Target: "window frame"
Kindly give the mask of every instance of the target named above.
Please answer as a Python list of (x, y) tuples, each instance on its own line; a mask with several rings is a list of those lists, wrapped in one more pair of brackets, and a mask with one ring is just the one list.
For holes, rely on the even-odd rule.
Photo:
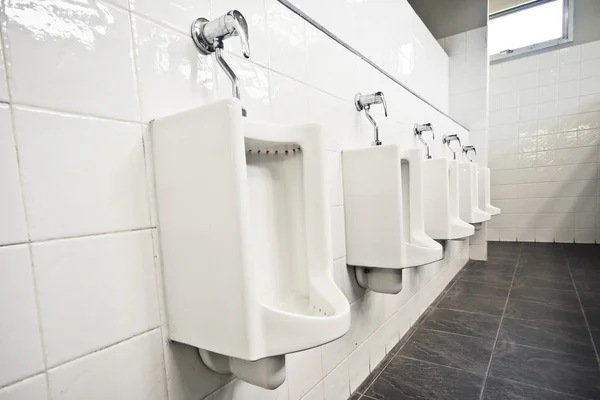
[[(559, 38), (537, 43), (527, 46), (514, 49), (508, 49), (489, 56), (491, 61), (501, 60), (525, 54), (531, 52), (555, 46), (573, 41), (573, 27), (574, 5), (574, 0), (564, 0), (563, 7), (563, 36)], [(550, 2), (555, 0), (536, 0), (505, 10), (499, 11), (489, 16), (489, 20), (515, 13)]]

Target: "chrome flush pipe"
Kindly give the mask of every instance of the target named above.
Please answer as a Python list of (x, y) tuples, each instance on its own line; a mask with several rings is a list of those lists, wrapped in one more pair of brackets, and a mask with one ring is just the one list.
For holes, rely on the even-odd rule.
[(427, 123), (423, 124), (415, 124), (414, 127), (414, 131), (415, 137), (416, 135), (418, 139), (426, 148), (426, 159), (431, 159), (430, 150), (429, 145), (424, 141), (422, 137), (422, 133), (425, 132), (430, 131), (432, 134), (433, 139), (435, 139), (435, 135), (431, 123)]
[(457, 134), (453, 134), (451, 135), (444, 135), (442, 140), (443, 142), (443, 144), (447, 144), (448, 148), (453, 152), (454, 159), (456, 160), (456, 152), (454, 151), (450, 145), (452, 141), (458, 141), (459, 147), (461, 144), (460, 139)]
[(379, 139), (379, 134), (378, 127), (376, 122), (373, 118), (370, 113), (370, 106), (374, 104), (382, 104), (384, 108), (384, 113), (387, 118), (387, 106), (383, 92), (380, 91), (372, 94), (364, 95), (360, 93), (355, 95), (355, 105), (358, 111), (364, 110), (367, 118), (372, 125), (374, 129), (374, 140), (372, 143), (373, 146), (379, 146), (383, 143)]
[[(237, 10), (233, 10), (211, 21), (205, 18), (200, 17), (193, 22), (191, 28), (191, 35), (194, 42), (201, 54), (208, 55), (214, 52), (218, 64), (223, 70), (232, 83), (232, 96), (240, 100), (239, 81), (235, 73), (227, 63), (223, 57), (224, 40), (234, 36), (239, 36), (241, 41), (242, 48), (242, 52), (245, 58), (250, 58), (250, 50), (248, 28), (247, 22), (241, 13)], [(242, 114), (246, 117), (246, 110), (242, 106)]]
[(464, 145), (466, 146), (462, 146), (462, 151), (469, 160), (471, 162), (473, 162), (473, 159), (467, 154), (471, 151), (473, 151), (476, 157), (477, 154), (476, 149), (474, 145)]

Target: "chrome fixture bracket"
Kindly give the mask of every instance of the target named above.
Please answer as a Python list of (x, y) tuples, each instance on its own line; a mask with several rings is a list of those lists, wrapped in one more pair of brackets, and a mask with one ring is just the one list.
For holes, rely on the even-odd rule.
[(473, 151), (476, 157), (477, 153), (476, 149), (474, 145), (464, 145), (466, 146), (462, 146), (462, 151), (469, 160), (471, 162), (473, 162), (473, 159), (467, 154), (471, 151)]
[(450, 145), (452, 141), (458, 141), (459, 146), (463, 147), (462, 146), (460, 140), (460, 139), (457, 134), (453, 134), (451, 135), (444, 135), (442, 139), (443, 144), (446, 144), (448, 147), (453, 153), (453, 159), (457, 160), (456, 159), (456, 153), (452, 148)]
[[(233, 10), (220, 17), (210, 21), (206, 18), (200, 17), (193, 22), (191, 28), (191, 36), (200, 53), (204, 55), (209, 55), (214, 52), (217, 62), (230, 80), (232, 85), (232, 96), (240, 100), (239, 80), (237, 76), (228, 64), (223, 57), (223, 41), (234, 36), (239, 36), (241, 41), (242, 48), (242, 52), (245, 58), (250, 58), (250, 48), (247, 22), (241, 13), (237, 10)], [(242, 106), (242, 112), (243, 116), (247, 116), (246, 109)]]
[(364, 110), (367, 118), (372, 125), (374, 130), (374, 140), (372, 143), (373, 146), (379, 146), (383, 144), (379, 139), (379, 133), (378, 126), (376, 122), (373, 118), (370, 113), (370, 106), (374, 104), (382, 104), (384, 108), (384, 113), (386, 117), (388, 116), (387, 109), (387, 104), (383, 92), (380, 91), (375, 93), (366, 95), (362, 95), (361, 93), (356, 93), (354, 100), (355, 106), (358, 111)]
[(432, 158), (430, 154), (430, 148), (428, 144), (426, 143), (422, 137), (423, 132), (431, 131), (433, 139), (435, 139), (435, 134), (432, 126), (431, 123), (419, 124), (415, 123), (414, 126), (413, 130), (415, 135), (418, 139), (426, 148), (426, 153), (425, 157), (426, 159), (430, 159)]

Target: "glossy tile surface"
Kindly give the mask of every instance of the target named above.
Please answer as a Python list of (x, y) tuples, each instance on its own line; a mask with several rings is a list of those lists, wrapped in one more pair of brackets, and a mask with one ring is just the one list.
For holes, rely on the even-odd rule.
[(383, 360), (383, 370), (372, 374), (356, 392), (367, 398), (388, 400), (409, 399), (566, 400), (600, 398), (600, 368), (595, 349), (600, 343), (600, 307), (597, 294), (586, 286), (584, 291), (577, 290), (571, 275), (586, 283), (588, 275), (592, 281), (600, 269), (600, 247), (555, 244), (545, 245), (510, 243), (489, 243), (490, 262), (471, 261), (416, 324), (417, 328), (411, 337)]

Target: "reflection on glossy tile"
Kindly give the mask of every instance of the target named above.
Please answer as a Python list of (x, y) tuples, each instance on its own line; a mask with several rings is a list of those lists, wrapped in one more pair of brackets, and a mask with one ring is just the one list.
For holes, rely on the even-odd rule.
[(186, 34), (189, 34), (190, 26), (195, 18), (202, 17), (210, 19), (210, 5), (209, 0), (173, 0), (163, 1), (141, 0), (129, 0), (129, 6), (132, 11), (162, 24), (165, 24)]
[(136, 87), (129, 15), (125, 10), (92, 0), (82, 2), (69, 0), (37, 1), (6, 1), (3, 12), (7, 19), (3, 26), (6, 42), (9, 84), (13, 101), (31, 105), (139, 122), (138, 96)]

